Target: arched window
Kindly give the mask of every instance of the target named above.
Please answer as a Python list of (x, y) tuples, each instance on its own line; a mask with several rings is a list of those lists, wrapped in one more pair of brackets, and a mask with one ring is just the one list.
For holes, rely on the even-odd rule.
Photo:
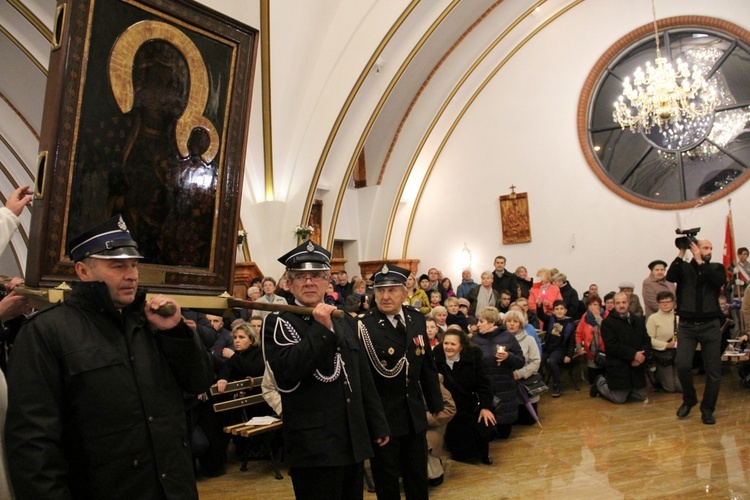
[(587, 161), (598, 177), (617, 194), (635, 203), (656, 208), (669, 209), (693, 206), (698, 199), (707, 202), (720, 198), (743, 183), (750, 174), (750, 33), (728, 22), (712, 18), (689, 16), (658, 21), (662, 55), (671, 61), (682, 59), (692, 65), (703, 65), (708, 71), (709, 83), (716, 91), (719, 103), (711, 116), (660, 129), (654, 126), (648, 134), (621, 128), (613, 119), (613, 103), (621, 96), (623, 80), (648, 61), (653, 64), (656, 52), (653, 25), (649, 24), (623, 37), (600, 58), (586, 81), (579, 105), (579, 138)]

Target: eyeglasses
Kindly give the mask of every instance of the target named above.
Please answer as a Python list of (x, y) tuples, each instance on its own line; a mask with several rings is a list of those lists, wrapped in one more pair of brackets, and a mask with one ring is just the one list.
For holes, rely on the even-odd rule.
[(308, 272), (302, 272), (290, 274), (289, 278), (294, 282), (298, 284), (303, 284), (309, 279), (314, 282), (318, 281), (319, 282), (328, 279), (328, 275), (326, 271), (312, 271)]

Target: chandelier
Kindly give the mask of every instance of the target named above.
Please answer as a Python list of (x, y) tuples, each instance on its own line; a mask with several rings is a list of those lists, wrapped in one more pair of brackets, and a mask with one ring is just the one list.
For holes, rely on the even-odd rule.
[(708, 69), (695, 64), (691, 71), (688, 64), (680, 59), (676, 61), (676, 70), (666, 58), (661, 55), (654, 0), (652, 0), (653, 21), (656, 46), (655, 66), (648, 61), (644, 70), (639, 67), (634, 73), (632, 81), (627, 76), (623, 82), (623, 93), (614, 104), (613, 119), (623, 128), (630, 127), (632, 132), (641, 131), (647, 134), (657, 125), (660, 131), (667, 125), (676, 125), (685, 120), (698, 121), (713, 114), (717, 100), (715, 90), (706, 82), (705, 73)]

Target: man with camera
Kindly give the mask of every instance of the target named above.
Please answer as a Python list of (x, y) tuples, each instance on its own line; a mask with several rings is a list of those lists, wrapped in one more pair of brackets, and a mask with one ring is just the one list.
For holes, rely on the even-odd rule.
[[(703, 423), (709, 425), (715, 424), (714, 411), (719, 392), (721, 371), (721, 342), (720, 321), (722, 314), (718, 299), (721, 288), (725, 282), (726, 273), (722, 264), (710, 262), (712, 250), (712, 243), (705, 239), (697, 240), (693, 234), (679, 238), (675, 242), (679, 250), (678, 256), (671, 264), (666, 276), (667, 280), (676, 284), (677, 312), (679, 317), (677, 350), (675, 363), (680, 381), (683, 388), (683, 403), (676, 412), (679, 418), (686, 418), (698, 401), (692, 378), (692, 360), (697, 344), (701, 343), (703, 361), (706, 374), (706, 383), (700, 408)], [(683, 259), (688, 248), (694, 258), (688, 262)]]

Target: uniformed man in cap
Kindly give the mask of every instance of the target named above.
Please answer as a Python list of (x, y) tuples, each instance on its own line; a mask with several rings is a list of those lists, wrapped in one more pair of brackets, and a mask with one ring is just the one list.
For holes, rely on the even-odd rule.
[(404, 490), (408, 499), (428, 498), (426, 431), (427, 422), (424, 404), (426, 400), (430, 412), (435, 414), (443, 410), (443, 401), (436, 368), (427, 336), (424, 315), (417, 309), (403, 304), (406, 299), (405, 283), (410, 271), (393, 265), (383, 265), (374, 275), (375, 302), (378, 308), (359, 316), (359, 333), (366, 347), (377, 389), (384, 407), (391, 432), (390, 442), (385, 446), (375, 450), (375, 456), (371, 462), (377, 497), (381, 499), (400, 499), (399, 477), (403, 477)]
[(373, 456), (373, 447), (384, 446), (388, 441), (389, 430), (382, 406), (375, 389), (365, 352), (355, 333), (356, 323), (351, 317), (333, 318), (335, 307), (324, 303), (324, 297), (330, 276), (330, 253), (314, 243), (307, 241), (278, 259), (286, 267), (289, 285), (297, 305), (310, 308), (310, 314), (300, 315), (287, 312), (274, 313), (267, 316), (264, 323), (264, 355), (275, 377), (277, 387), (281, 395), (284, 424), (285, 459), (289, 466), (296, 498), (313, 499), (354, 499), (363, 497), (363, 461)]
[[(211, 361), (196, 334), (182, 320), (180, 308), (170, 298), (158, 295), (146, 301), (145, 291), (138, 288), (138, 248), (119, 215), (69, 241), (69, 254), (80, 282), (73, 282), (71, 298), (32, 316), (20, 331), (10, 357), (8, 378), (9, 400), (5, 436), (10, 477), (17, 498), (197, 498), (182, 392), (204, 393), (212, 383)], [(171, 315), (164, 311), (173, 308)]]

